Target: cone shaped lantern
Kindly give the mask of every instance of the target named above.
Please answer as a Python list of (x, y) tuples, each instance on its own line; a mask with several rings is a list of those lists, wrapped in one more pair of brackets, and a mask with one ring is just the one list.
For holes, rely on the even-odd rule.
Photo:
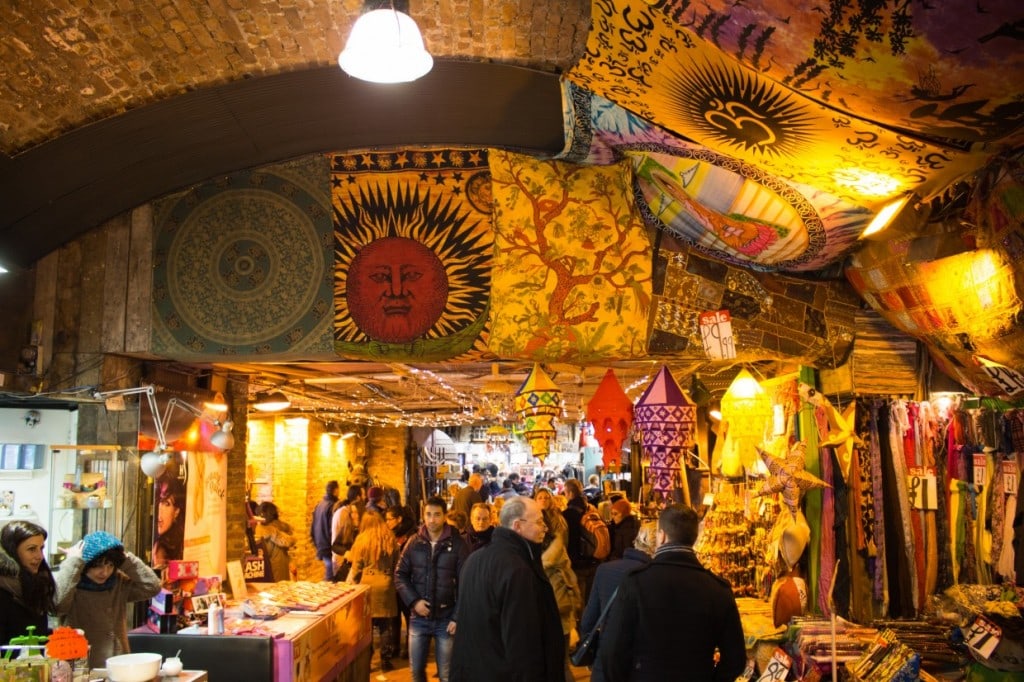
[(562, 394), (560, 390), (538, 364), (535, 364), (531, 372), (517, 392), (514, 399), (514, 410), (523, 424), (526, 438), (531, 447), (532, 454), (542, 462), (550, 452), (550, 443), (555, 435), (554, 419), (561, 413)]
[(605, 467), (620, 463), (623, 442), (628, 435), (633, 422), (633, 406), (616, 377), (613, 370), (609, 368), (588, 404), (587, 418), (593, 426), (594, 436), (601, 445), (603, 452), (603, 463)]
[(693, 444), (696, 421), (696, 406), (684, 393), (666, 366), (663, 367), (636, 404), (634, 420), (641, 432), (643, 446), (651, 461), (648, 471), (652, 489), (666, 493), (682, 486), (680, 460), (683, 450)]

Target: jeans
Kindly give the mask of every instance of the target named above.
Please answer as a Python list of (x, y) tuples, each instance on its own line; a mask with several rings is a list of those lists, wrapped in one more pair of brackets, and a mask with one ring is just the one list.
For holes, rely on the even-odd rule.
[(414, 613), (410, 615), (409, 628), (409, 658), (412, 678), (412, 682), (427, 682), (426, 667), (431, 637), (435, 642), (435, 658), (440, 682), (448, 682), (450, 673), (450, 667), (453, 639), (447, 632), (448, 623), (452, 622), (448, 618), (434, 619), (422, 617)]
[(325, 569), (325, 581), (331, 581), (333, 578), (335, 573), (334, 569), (333, 560), (332, 556), (321, 560), (324, 565)]

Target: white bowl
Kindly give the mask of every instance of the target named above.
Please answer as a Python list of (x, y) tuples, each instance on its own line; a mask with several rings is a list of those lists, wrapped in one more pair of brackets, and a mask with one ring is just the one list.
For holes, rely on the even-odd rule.
[(161, 654), (149, 653), (133, 653), (116, 656), (106, 659), (106, 669), (110, 682), (149, 682), (159, 676), (162, 659)]

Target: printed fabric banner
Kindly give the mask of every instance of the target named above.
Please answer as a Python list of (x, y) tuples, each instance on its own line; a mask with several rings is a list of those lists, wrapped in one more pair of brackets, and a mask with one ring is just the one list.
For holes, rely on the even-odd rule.
[(486, 149), (421, 149), (390, 151), (363, 151), (330, 156), (335, 237), (334, 332), (335, 351), (344, 358), (413, 361), (484, 358), (493, 253), (493, 234), (491, 226), (491, 183)]
[(792, 81), (778, 82), (714, 45), (715, 31), (703, 31), (705, 25), (693, 17), (705, 9), (689, 3), (661, 3), (653, 5), (645, 0), (593, 0), (592, 27), (584, 57), (567, 73), (568, 79), (673, 132), (717, 152), (754, 165), (784, 180), (817, 187), (848, 202), (876, 210), (892, 197), (910, 189), (925, 197), (982, 166), (989, 153), (963, 151), (964, 145), (943, 144), (925, 135), (914, 137), (855, 117), (832, 101), (827, 104), (791, 86)]
[(491, 150), (490, 157), (494, 199), (495, 259), (489, 349), (501, 357), (548, 361), (585, 362), (645, 356), (652, 276), (651, 247), (646, 228), (636, 212), (632, 192), (632, 166), (627, 162), (601, 167), (580, 166), (558, 161), (543, 161), (510, 152)]

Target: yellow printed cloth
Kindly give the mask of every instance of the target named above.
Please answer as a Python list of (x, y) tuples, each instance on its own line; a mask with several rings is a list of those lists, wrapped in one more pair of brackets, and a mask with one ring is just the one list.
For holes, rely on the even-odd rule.
[(893, 130), (855, 116), (843, 109), (791, 87), (792, 80), (780, 83), (714, 45), (713, 38), (691, 14), (705, 11), (696, 5), (685, 12), (671, 3), (652, 4), (644, 0), (626, 0), (614, 3), (595, 0), (592, 4), (592, 27), (584, 57), (566, 74), (570, 80), (681, 136), (721, 153), (754, 165), (786, 181), (814, 186), (852, 203), (876, 209), (889, 198), (910, 189), (924, 196), (944, 188), (952, 181), (983, 166), (989, 152), (971, 152)]
[(543, 161), (507, 151), (489, 150), (494, 202), (495, 255), (492, 287), (489, 350), (501, 356), (543, 361), (585, 362), (645, 356), (646, 352), (652, 280), (652, 248), (646, 229), (636, 211), (632, 198), (632, 166), (627, 162), (601, 167), (590, 167), (555, 161)]

